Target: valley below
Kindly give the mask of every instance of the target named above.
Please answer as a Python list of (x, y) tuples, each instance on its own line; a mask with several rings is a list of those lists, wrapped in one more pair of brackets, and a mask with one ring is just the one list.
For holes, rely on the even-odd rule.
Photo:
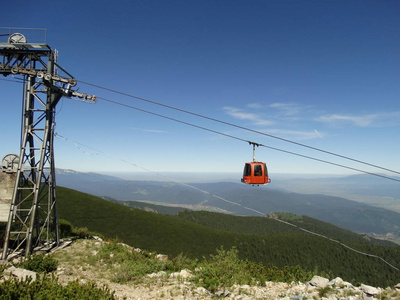
[(262, 216), (274, 212), (287, 212), (312, 217), (358, 233), (381, 239), (400, 243), (400, 214), (397, 210), (400, 205), (400, 185), (396, 182), (388, 182), (382, 179), (366, 175), (357, 175), (335, 178), (312, 178), (280, 176), (269, 185), (255, 187), (235, 182), (226, 174), (221, 174), (219, 178), (226, 178), (227, 182), (203, 182), (198, 175), (193, 177), (199, 181), (195, 183), (186, 182), (191, 178), (190, 174), (186, 174), (187, 180), (177, 182), (164, 180), (160, 181), (138, 180), (123, 179), (118, 177), (93, 173), (83, 173), (70, 170), (57, 170), (58, 183), (63, 186), (118, 202), (128, 206), (152, 210), (161, 213), (166, 209), (151, 207), (151, 205), (175, 208), (167, 214), (174, 214), (183, 209), (212, 211), (235, 215), (254, 216)]

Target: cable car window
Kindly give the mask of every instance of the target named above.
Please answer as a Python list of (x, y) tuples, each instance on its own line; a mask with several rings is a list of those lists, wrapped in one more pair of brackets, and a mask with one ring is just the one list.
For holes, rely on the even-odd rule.
[(254, 176), (262, 176), (262, 166), (261, 164), (258, 164), (254, 165)]
[(266, 164), (264, 164), (265, 176), (268, 176), (268, 170)]
[(251, 176), (251, 164), (245, 164), (243, 175), (244, 176)]

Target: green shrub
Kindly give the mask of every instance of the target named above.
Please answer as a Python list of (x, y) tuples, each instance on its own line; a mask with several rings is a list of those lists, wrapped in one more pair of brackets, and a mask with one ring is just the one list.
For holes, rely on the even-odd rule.
[(178, 255), (172, 258), (171, 261), (170, 269), (169, 270), (173, 272), (180, 271), (184, 269), (188, 269), (191, 270), (195, 269), (196, 266), (198, 262), (196, 259), (194, 260), (188, 258), (181, 253), (181, 254)]
[(72, 226), (72, 229), (71, 236), (74, 237), (82, 239), (86, 239), (91, 237), (93, 236), (97, 236), (101, 238), (102, 239), (104, 239), (104, 236), (101, 234), (96, 232), (88, 231), (90, 230), (86, 227), (78, 227)]
[(293, 267), (286, 267), (282, 270), (276, 267), (267, 267), (259, 263), (252, 262), (247, 260), (245, 261), (239, 259), (238, 250), (234, 247), (230, 250), (227, 251), (222, 248), (217, 249), (217, 255), (211, 255), (209, 259), (203, 259), (205, 260), (197, 265), (194, 281), (211, 291), (214, 291), (219, 288), (229, 287), (235, 284), (264, 285), (266, 281), (278, 281), (282, 282), (303, 281), (307, 281), (311, 279), (312, 275), (310, 272), (303, 271), (299, 266)]
[(26, 259), (20, 263), (16, 265), (17, 267), (41, 273), (49, 273), (57, 270), (58, 265), (58, 261), (56, 260), (51, 256), (49, 255), (40, 254), (36, 255), (31, 255)]
[(44, 275), (46, 276), (39, 276), (35, 282), (30, 278), (21, 281), (14, 279), (6, 280), (0, 284), (0, 299), (57, 299), (66, 300), (70, 299), (107, 300), (115, 299), (114, 292), (112, 292), (106, 287), (99, 288), (93, 283), (81, 284), (77, 281), (70, 282), (65, 286), (61, 285), (55, 277), (51, 277)]
[(77, 228), (78, 227), (73, 227), (72, 231), (72, 235), (77, 237), (80, 238), (86, 238), (90, 237), (90, 235), (89, 231), (87, 227), (83, 227)]
[(312, 278), (313, 274), (313, 273), (305, 271), (299, 266), (286, 266), (282, 269), (277, 268), (279, 267), (273, 266), (269, 266), (271, 267), (264, 267), (265, 277), (267, 281), (282, 282), (288, 282), (297, 281), (304, 282), (308, 281)]
[(71, 237), (72, 235), (72, 224), (68, 221), (63, 219), (59, 219), (58, 221), (59, 231), (60, 238), (64, 238)]
[(101, 234), (96, 232), (92, 232), (86, 227), (77, 227), (73, 226), (70, 222), (64, 219), (59, 219), (58, 222), (59, 234), (60, 238), (78, 238), (82, 239), (89, 238), (93, 236), (98, 236), (104, 240), (104, 236)]
[(254, 276), (258, 277), (259, 280), (261, 273), (255, 274), (251, 274), (249, 271), (257, 265), (240, 260), (238, 256), (238, 250), (234, 247), (230, 250), (226, 250), (222, 247), (217, 250), (217, 255), (210, 255), (210, 259), (204, 259), (198, 266), (195, 277), (195, 281), (200, 285), (212, 291), (214, 291), (219, 288), (232, 286), (234, 284), (251, 284), (258, 280)]

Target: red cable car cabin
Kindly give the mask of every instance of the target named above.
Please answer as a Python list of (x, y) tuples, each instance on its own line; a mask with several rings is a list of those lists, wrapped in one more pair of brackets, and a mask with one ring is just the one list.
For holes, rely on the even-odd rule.
[(243, 178), (241, 180), (243, 183), (255, 185), (266, 184), (270, 182), (270, 180), (268, 176), (268, 172), (266, 164), (262, 162), (248, 162), (250, 163), (245, 163), (243, 174)]

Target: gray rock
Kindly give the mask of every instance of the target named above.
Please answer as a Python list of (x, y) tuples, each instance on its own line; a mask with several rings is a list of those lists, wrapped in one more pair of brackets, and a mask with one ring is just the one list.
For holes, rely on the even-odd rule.
[(361, 284), (361, 290), (366, 294), (370, 296), (375, 296), (379, 294), (380, 293), (379, 289), (376, 288), (368, 285)]
[(223, 296), (226, 297), (230, 294), (230, 291), (228, 290), (222, 290), (218, 291), (214, 294), (219, 297)]
[(208, 290), (203, 287), (197, 287), (195, 290), (196, 293), (199, 294), (204, 294), (211, 295), (211, 294)]
[(354, 288), (354, 286), (350, 283), (346, 281), (343, 281), (342, 284), (344, 287), (349, 288)]
[(339, 286), (343, 284), (343, 280), (339, 277), (336, 277), (336, 278), (328, 282), (328, 286)]
[(323, 288), (327, 286), (329, 282), (329, 279), (322, 277), (318, 276), (314, 276), (309, 283), (313, 286), (321, 288)]
[(168, 274), (164, 271), (158, 271), (160, 272), (148, 274), (147, 277), (150, 278), (157, 278), (166, 277), (167, 275)]
[(157, 253), (156, 258), (159, 259), (161, 261), (167, 261), (168, 259), (168, 255), (158, 254)]
[(187, 279), (193, 277), (193, 276), (190, 270), (184, 269), (179, 272), (171, 273), (169, 276), (169, 277), (174, 278), (178, 278), (178, 277), (183, 279)]
[(11, 278), (16, 278), (19, 280), (24, 280), (29, 277), (31, 277), (34, 282), (36, 279), (36, 272), (35, 272), (28, 270), (14, 267), (13, 265), (12, 267), (10, 267), (3, 272), (3, 274), (6, 279)]

